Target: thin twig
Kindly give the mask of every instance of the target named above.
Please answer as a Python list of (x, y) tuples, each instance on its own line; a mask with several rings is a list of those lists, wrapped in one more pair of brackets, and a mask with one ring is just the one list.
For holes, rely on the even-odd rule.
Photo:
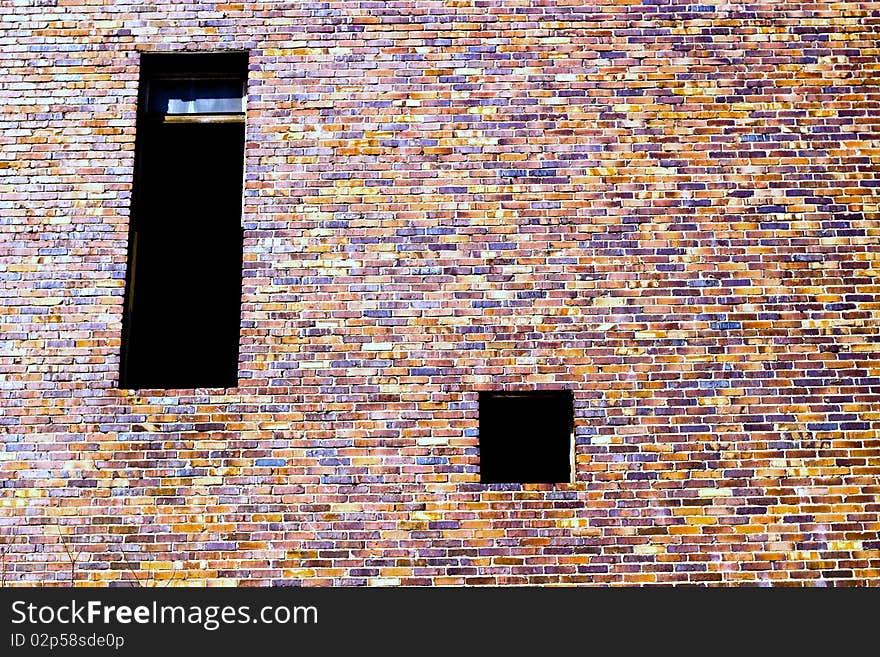
[(7, 555), (10, 551), (13, 545), (10, 543), (5, 546), (0, 552), (0, 587), (5, 587), (6, 577), (6, 568), (5, 559)]
[[(127, 569), (137, 583), (138, 587), (145, 587), (144, 580), (138, 577), (137, 572), (132, 566), (125, 553), (121, 548), (120, 552)], [(179, 573), (179, 571), (172, 571), (172, 575), (166, 581), (161, 584), (162, 588), (166, 587), (173, 581), (174, 581)], [(154, 576), (148, 576), (154, 587), (156, 587), (156, 581)]]
[(67, 541), (65, 536), (61, 532), (60, 528), (58, 528), (58, 536), (66, 552), (71, 564), (70, 584), (73, 588), (75, 579), (75, 566), (77, 562), (82, 554), (71, 550), (71, 544)]
[(134, 579), (138, 587), (144, 587), (144, 586), (131, 564), (127, 558), (124, 551), (120, 547), (120, 553), (126, 565), (127, 569)]
[(176, 579), (176, 578), (181, 571), (176, 571), (172, 570), (172, 575), (162, 584), (162, 588), (167, 587), (172, 581)]

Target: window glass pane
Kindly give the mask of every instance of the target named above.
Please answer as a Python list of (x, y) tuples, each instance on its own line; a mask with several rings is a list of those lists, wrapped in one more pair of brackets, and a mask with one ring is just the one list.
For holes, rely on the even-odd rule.
[(241, 113), (243, 109), (243, 94), (242, 85), (239, 80), (205, 79), (207, 80), (156, 80), (152, 82), (150, 88), (149, 109), (150, 113), (171, 114), (234, 113)]

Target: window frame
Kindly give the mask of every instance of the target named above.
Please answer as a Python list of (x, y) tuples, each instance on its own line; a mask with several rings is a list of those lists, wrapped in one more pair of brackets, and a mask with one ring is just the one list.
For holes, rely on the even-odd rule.
[[(247, 79), (217, 72), (190, 73), (180, 72), (167, 72), (150, 77), (147, 82), (143, 97), (143, 106), (145, 110), (142, 116), (146, 120), (159, 121), (166, 123), (198, 123), (215, 122), (244, 123), (247, 101)], [(207, 112), (179, 113), (159, 112), (151, 111), (153, 89), (154, 83), (168, 80), (173, 81), (231, 81), (240, 83), (241, 112)]]

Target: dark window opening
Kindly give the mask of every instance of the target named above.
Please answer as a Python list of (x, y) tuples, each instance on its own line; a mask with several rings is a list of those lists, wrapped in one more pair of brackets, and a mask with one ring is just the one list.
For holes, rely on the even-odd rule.
[(237, 381), (241, 294), (243, 237), (241, 223), (244, 139), (243, 94), (247, 60), (244, 54), (205, 55), (143, 55), (137, 132), (136, 165), (122, 358), (121, 386), (127, 388), (235, 387)]
[(571, 390), (555, 391), (503, 392), (481, 392), (479, 396), (479, 425), (480, 483), (567, 483), (572, 481), (572, 468), (573, 396)]

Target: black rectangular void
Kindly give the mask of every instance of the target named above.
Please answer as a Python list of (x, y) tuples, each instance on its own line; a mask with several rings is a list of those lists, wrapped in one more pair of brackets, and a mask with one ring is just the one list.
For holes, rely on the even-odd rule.
[(501, 392), (479, 392), (479, 427), (480, 483), (571, 483), (572, 434), (574, 425), (573, 394), (569, 389), (548, 391)]
[(244, 95), (247, 67), (246, 53), (216, 54), (142, 55), (135, 169), (120, 383), (122, 388), (167, 388), (234, 387), (237, 383), (241, 293), (243, 236), (241, 224), (244, 144)]

